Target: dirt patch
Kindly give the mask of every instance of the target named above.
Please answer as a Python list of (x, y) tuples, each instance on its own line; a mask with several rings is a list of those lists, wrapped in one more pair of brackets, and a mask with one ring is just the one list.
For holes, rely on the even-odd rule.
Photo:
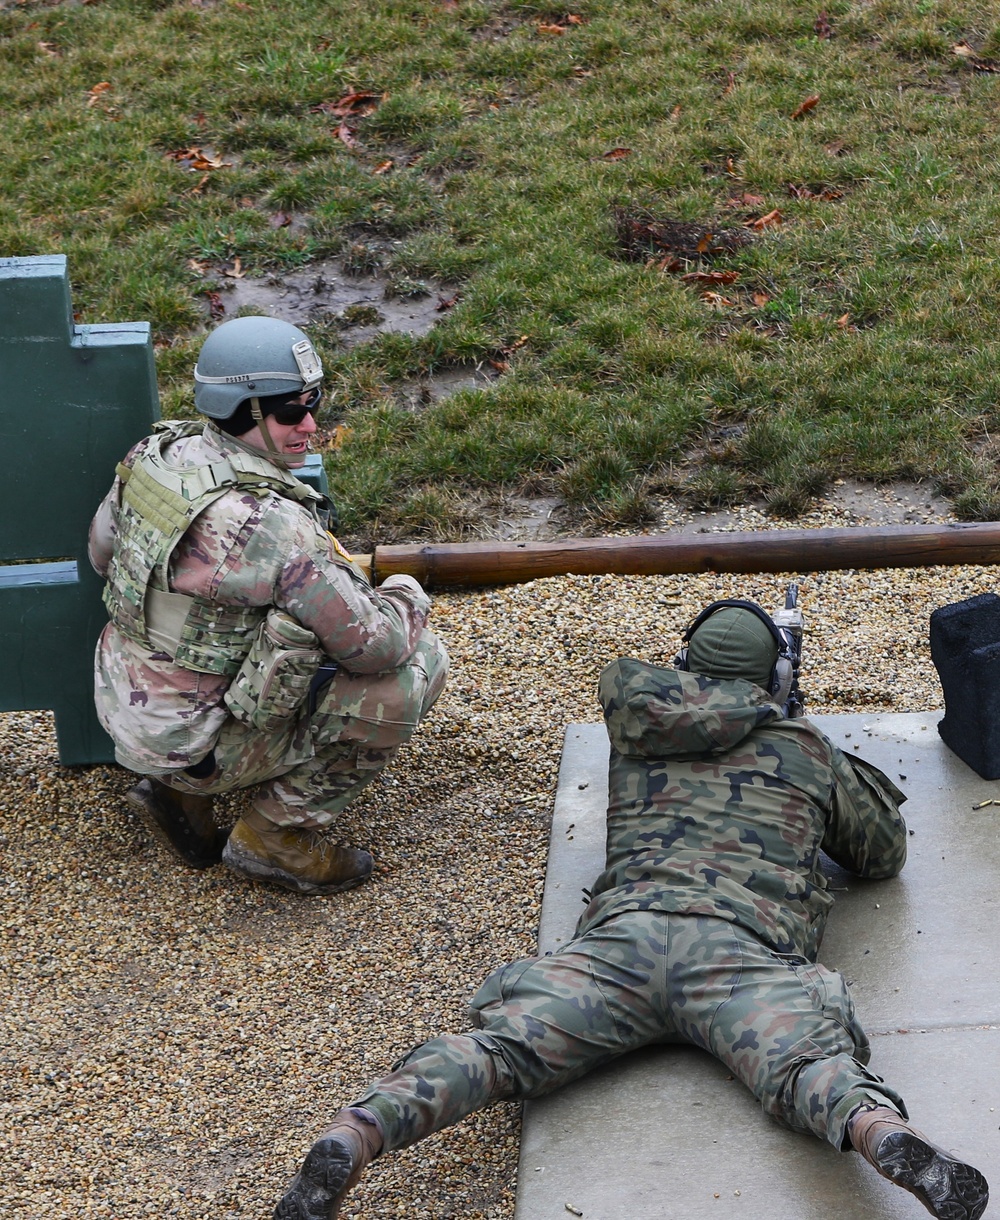
[[(691, 535), (705, 533), (800, 528), (814, 523), (847, 528), (855, 527), (912, 524), (938, 524), (955, 521), (950, 503), (921, 483), (900, 483), (881, 488), (851, 480), (840, 480), (794, 524), (769, 516), (762, 503), (752, 502), (728, 510), (692, 511), (678, 501), (667, 498), (655, 499), (656, 522), (643, 532)], [(558, 497), (509, 496), (495, 506), (484, 507), (480, 515), (480, 536), (505, 541), (541, 541), (580, 536), (595, 532), (582, 527), (579, 520)]]
[(442, 317), (444, 302), (454, 297), (455, 287), (428, 281), (393, 281), (385, 277), (347, 275), (340, 261), (326, 260), (314, 263), (305, 269), (262, 278), (245, 277), (225, 281), (219, 295), (225, 311), (219, 321), (245, 313), (256, 312), (279, 318), (299, 326), (334, 325), (344, 346), (351, 347), (370, 340), (382, 332), (407, 333), (414, 336), (426, 335)]
[(751, 242), (752, 236), (745, 228), (684, 222), (669, 218), (658, 218), (645, 211), (632, 211), (619, 206), (613, 211), (619, 249), (623, 257), (631, 261), (646, 261), (652, 258), (668, 258), (684, 264), (703, 261), (709, 262), (718, 257), (732, 253)]

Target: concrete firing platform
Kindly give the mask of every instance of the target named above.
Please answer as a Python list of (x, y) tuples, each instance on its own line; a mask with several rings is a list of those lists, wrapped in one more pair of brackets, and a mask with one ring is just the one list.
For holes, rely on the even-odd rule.
[[(899, 879), (867, 883), (829, 865), (836, 900), (819, 959), (850, 979), (859, 1015), (872, 1041), (872, 1067), (901, 1091), (915, 1123), (940, 1143), (958, 1150), (994, 1183), (997, 1197), (985, 1216), (1000, 1216), (1000, 807), (972, 808), (982, 801), (1000, 798), (1000, 781), (983, 781), (944, 746), (935, 728), (941, 713), (817, 716), (812, 718), (841, 749), (858, 752), (886, 772), (910, 797), (903, 808), (910, 832), (908, 863)], [(515, 1220), (564, 1220), (575, 1213), (589, 1220), (777, 1220), (900, 1220), (928, 1215), (915, 1198), (880, 1179), (858, 1156), (843, 1156), (818, 1140), (787, 1131), (762, 1113), (752, 1095), (709, 1055), (686, 1047), (637, 1052), (545, 1099), (526, 1104)], [(608, 745), (603, 724), (573, 724), (567, 730), (554, 816), (539, 941), (543, 954), (568, 941), (583, 906), (582, 893), (603, 868)]]

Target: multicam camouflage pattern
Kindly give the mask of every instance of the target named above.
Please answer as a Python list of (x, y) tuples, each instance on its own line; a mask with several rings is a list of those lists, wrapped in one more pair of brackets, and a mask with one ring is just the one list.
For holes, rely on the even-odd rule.
[(439, 1037), (414, 1050), (356, 1103), (377, 1113), (385, 1128), (385, 1148), (405, 1147), (494, 1100), (542, 1096), (629, 1051), (653, 1045), (685, 1043), (710, 1051), (753, 1091), (766, 1111), (795, 1130), (813, 1133), (840, 1148), (846, 1147), (846, 1122), (852, 1112), (868, 1100), (905, 1111), (898, 1094), (867, 1069), (869, 1046), (842, 977), (801, 958), (777, 956), (744, 928), (718, 918), (631, 910), (615, 917), (549, 956), (519, 960), (491, 974), (470, 1005), (477, 1029), (467, 1035)]
[[(158, 777), (182, 790), (223, 791), (280, 777), (280, 783), (260, 795), (262, 812), (278, 820), (280, 801), (287, 795), (290, 807), (280, 806), (280, 820), (287, 824), (325, 825), (334, 811), (346, 803), (342, 796), (372, 778), (408, 736), (441, 689), (448, 661), (441, 643), (425, 628), (430, 599), (410, 577), (392, 576), (376, 590), (302, 504), (266, 488), (226, 490), (199, 514), (171, 551), (168, 589), (203, 602), (250, 611), (259, 619), (273, 606), (285, 611), (317, 636), (323, 649), (340, 667), (311, 717), (307, 711), (273, 734), (256, 733), (233, 719), (222, 701), (231, 679), (228, 674), (199, 672), (178, 664), (170, 653), (151, 650), (109, 624), (98, 642), (94, 691), (100, 720), (115, 741), (117, 761), (134, 771)], [(198, 435), (182, 434), (163, 450), (166, 461), (179, 469), (244, 461), (246, 448), (208, 424)], [(121, 481), (117, 477), (91, 525), (90, 556), (96, 571), (106, 576), (117, 546)], [(199, 782), (183, 773), (215, 750), (216, 771)], [(318, 795), (320, 804), (307, 813), (306, 805)]]
[(214, 745), (215, 772), (203, 779), (195, 779), (181, 771), (162, 778), (165, 783), (179, 791), (212, 793), (259, 784), (252, 805), (277, 825), (314, 828), (327, 826), (392, 759), (430, 709), (444, 687), (448, 658), (438, 638), (425, 628), (408, 660), (398, 668), (379, 674), (354, 674), (341, 668), (323, 692), (312, 715), (306, 710), (283, 730), (265, 734), (231, 717), (224, 724)]
[[(228, 446), (229, 452), (212, 462), (176, 464), (167, 456), (180, 440), (200, 434), (204, 426), (190, 421), (175, 421), (158, 424), (156, 432), (136, 445), (117, 470), (119, 495), (111, 501), (116, 539), (107, 567), (104, 600), (112, 622), (123, 636), (152, 652), (157, 650), (146, 622), (151, 590), (168, 591), (169, 564), (174, 551), (196, 518), (229, 490), (257, 495), (271, 493), (304, 505), (317, 517), (313, 505), (320, 495), (259, 455)], [(195, 595), (182, 604), (187, 614), (169, 651), (174, 660), (187, 669), (233, 676), (244, 657), (266, 608)]]
[(809, 1131), (844, 1149), (848, 1116), (869, 1100), (906, 1113), (899, 1095), (868, 1070), (869, 1047), (843, 978), (812, 961), (830, 902), (817, 862), (820, 846), (841, 864), (870, 878), (892, 877), (905, 861), (906, 829), (897, 807), (903, 796), (875, 767), (844, 755), (805, 720), (789, 721), (758, 687), (621, 660), (604, 670), (600, 688), (612, 744), (607, 865), (572, 942), (551, 956), (517, 960), (492, 974), (471, 1002), (476, 1031), (438, 1038), (416, 1049), (355, 1103), (376, 1112), (386, 1128), (386, 1147), (403, 1147), (496, 1099), (541, 1096), (632, 1049), (663, 1043), (687, 1043), (710, 1051), (753, 1091), (766, 1111), (796, 1130)]

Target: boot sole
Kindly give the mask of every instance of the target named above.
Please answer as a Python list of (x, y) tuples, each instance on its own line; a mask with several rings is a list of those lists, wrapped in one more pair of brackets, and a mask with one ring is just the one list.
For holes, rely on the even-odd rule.
[(288, 1190), (273, 1212), (273, 1220), (334, 1220), (339, 1211), (339, 1203), (348, 1186), (353, 1167), (352, 1159), (348, 1149), (338, 1138), (320, 1138), (311, 1148)]
[(132, 788), (125, 796), (126, 802), (138, 816), (143, 825), (155, 840), (173, 856), (189, 867), (200, 870), (215, 866), (222, 861), (223, 850), (220, 846), (218, 854), (193, 856), (187, 854), (170, 836), (159, 820), (155, 806)]
[(978, 1170), (956, 1159), (910, 1132), (898, 1131), (887, 1134), (879, 1144), (876, 1157), (881, 1172), (895, 1183), (917, 1196), (938, 1220), (979, 1220), (988, 1205), (989, 1192), (986, 1180)]
[(370, 872), (343, 882), (326, 885), (320, 885), (303, 879), (264, 863), (260, 859), (233, 846), (231, 842), (227, 842), (222, 854), (222, 863), (235, 872), (258, 881), (268, 882), (297, 893), (305, 895), (325, 895), (343, 892), (363, 884), (370, 877)]

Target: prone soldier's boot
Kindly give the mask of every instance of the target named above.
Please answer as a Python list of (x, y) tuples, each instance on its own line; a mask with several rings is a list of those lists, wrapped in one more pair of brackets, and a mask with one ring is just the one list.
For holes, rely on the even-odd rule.
[(213, 796), (176, 791), (154, 778), (144, 778), (126, 794), (126, 800), (155, 838), (191, 867), (203, 869), (221, 862), (226, 835), (215, 822), (212, 811)]
[(982, 1173), (931, 1142), (890, 1107), (872, 1106), (856, 1111), (848, 1121), (848, 1132), (852, 1145), (881, 1175), (916, 1196), (932, 1215), (942, 1220), (978, 1220), (985, 1210), (989, 1196), (988, 1185)]
[(381, 1152), (383, 1141), (382, 1127), (376, 1116), (365, 1108), (353, 1107), (339, 1111), (329, 1128), (316, 1140), (288, 1189), (274, 1211), (273, 1220), (337, 1220), (344, 1197), (360, 1178), (364, 1168)]
[(327, 894), (339, 892), (362, 884), (372, 872), (373, 860), (369, 852), (335, 844), (321, 830), (277, 826), (254, 808), (236, 822), (222, 853), (223, 862), (233, 871), (256, 880), (269, 882), (303, 894)]

